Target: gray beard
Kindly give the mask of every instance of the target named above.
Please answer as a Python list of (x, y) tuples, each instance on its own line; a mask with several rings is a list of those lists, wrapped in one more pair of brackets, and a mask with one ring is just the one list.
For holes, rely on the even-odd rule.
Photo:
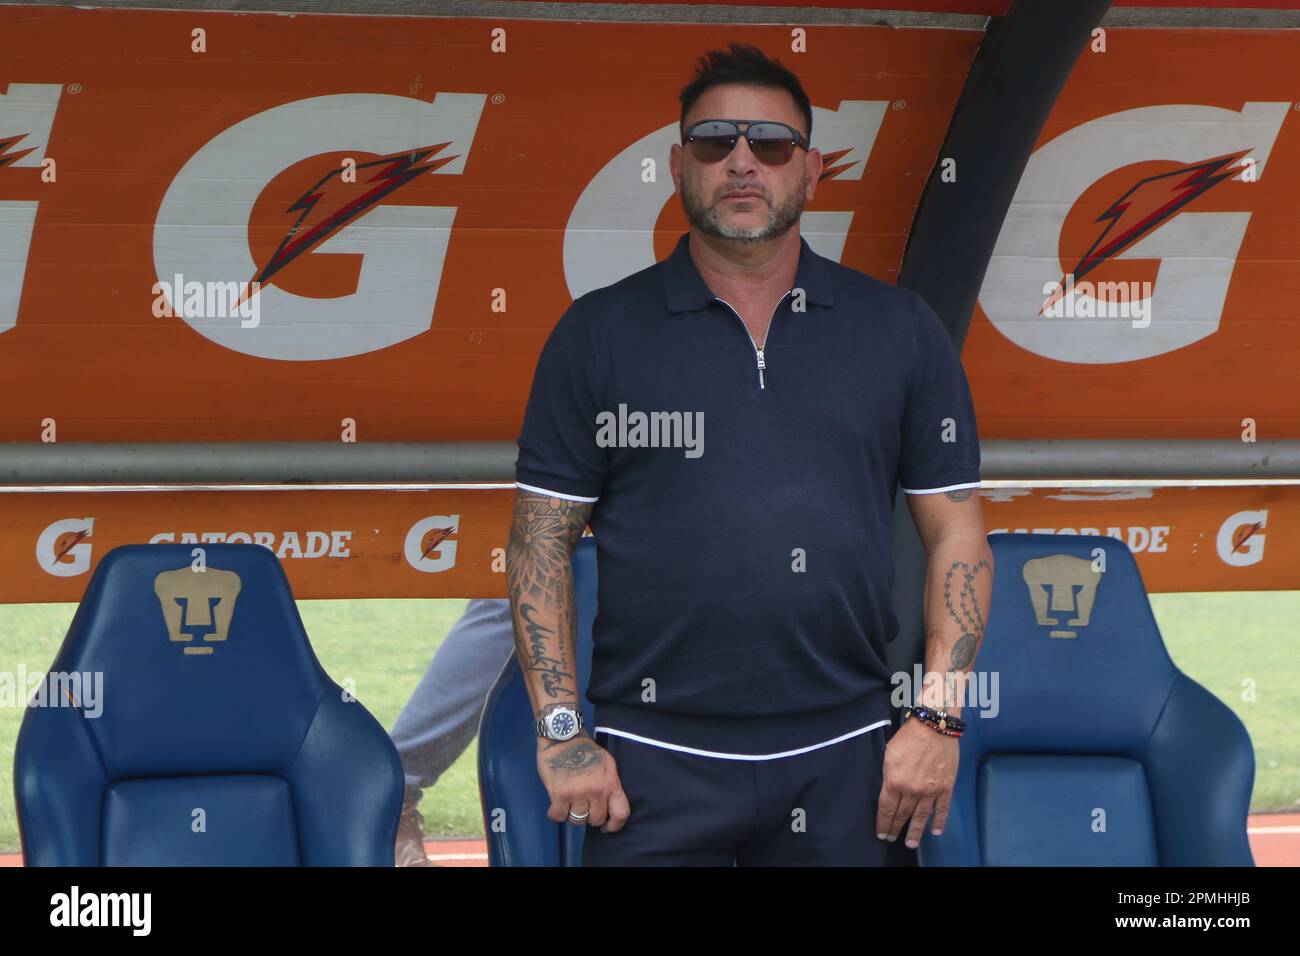
[(738, 227), (727, 225), (721, 221), (717, 206), (706, 207), (695, 193), (683, 184), (682, 195), (683, 210), (689, 223), (704, 234), (718, 238), (749, 243), (759, 243), (783, 235), (800, 219), (805, 207), (803, 196), (806, 185), (806, 178), (799, 188), (784, 202), (770, 208), (766, 223), (760, 226), (748, 227)]

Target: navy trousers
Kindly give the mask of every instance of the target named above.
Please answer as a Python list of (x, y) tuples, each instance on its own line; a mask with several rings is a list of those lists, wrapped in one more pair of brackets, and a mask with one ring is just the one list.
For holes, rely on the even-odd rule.
[(588, 826), (583, 845), (583, 866), (750, 866), (773, 865), (883, 866), (888, 844), (874, 835), (885, 748), (891, 728), (887, 725), (805, 753), (766, 760), (738, 760), (679, 752), (599, 731), (595, 739), (613, 755), (631, 812), (622, 830), (610, 834)]

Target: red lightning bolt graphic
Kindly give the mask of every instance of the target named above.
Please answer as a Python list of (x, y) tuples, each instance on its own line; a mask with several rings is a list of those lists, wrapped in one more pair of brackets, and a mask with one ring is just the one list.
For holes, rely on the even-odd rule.
[(435, 535), (423, 551), (422, 558), (428, 558), (429, 554), (454, 530), (450, 527), (435, 530)]
[[(1249, 149), (1236, 153), (1209, 159), (1171, 171), (1142, 179), (1098, 217), (1096, 222), (1110, 222), (1070, 274), (1076, 282), (1099, 265), (1126, 249), (1174, 215), (1182, 207), (1220, 182), (1237, 174), (1239, 160), (1248, 155)], [(1041, 315), (1064, 296), (1067, 276), (1063, 276), (1058, 286), (1040, 311)]]
[(54, 559), (54, 563), (58, 563), (61, 559), (69, 553), (74, 546), (87, 536), (88, 532), (83, 529), (66, 536), (63, 545), (57, 549)]
[(10, 152), (11, 148), (29, 135), (25, 133), (6, 138), (0, 138), (0, 167), (14, 163), (29, 153), (34, 151), (36, 147)]
[[(344, 166), (333, 169), (310, 188), (285, 211), (301, 213), (275, 252), (253, 280), (262, 285), (297, 257), (315, 248), (347, 225), (355, 221), (392, 192), (419, 176), (437, 169), (456, 159), (459, 154), (431, 159), (451, 143), (443, 143), (417, 150), (387, 155), (357, 166), (355, 182), (344, 181)], [(239, 304), (251, 298), (252, 284), (240, 297)]]
[(847, 149), (838, 150), (822, 153), (823, 169), (818, 181), (834, 177), (855, 165), (856, 161), (837, 166), (833, 164), (852, 150)]
[(1245, 546), (1247, 542), (1252, 536), (1260, 531), (1265, 525), (1261, 522), (1256, 522), (1249, 525), (1244, 525), (1236, 529), (1233, 534), (1232, 549), (1233, 553), (1245, 553), (1246, 549)]

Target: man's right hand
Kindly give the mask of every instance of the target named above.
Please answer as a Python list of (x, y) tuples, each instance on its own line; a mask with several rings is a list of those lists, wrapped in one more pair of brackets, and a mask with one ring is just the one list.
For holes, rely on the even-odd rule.
[[(584, 733), (562, 742), (539, 737), (537, 759), (539, 775), (552, 801), (547, 815), (552, 821), (600, 827), (603, 832), (615, 832), (622, 828), (630, 814), (630, 806), (621, 785), (615, 761), (611, 754)], [(569, 817), (570, 808), (576, 814), (589, 813), (588, 817), (579, 823)]]

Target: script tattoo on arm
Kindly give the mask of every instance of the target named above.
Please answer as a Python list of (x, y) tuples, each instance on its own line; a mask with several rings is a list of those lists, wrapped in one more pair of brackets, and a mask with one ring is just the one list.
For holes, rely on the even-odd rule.
[[(952, 667), (960, 670), (969, 666), (973, 661), (984, 633), (985, 625), (984, 613), (979, 604), (974, 582), (977, 574), (982, 570), (991, 574), (991, 568), (987, 561), (981, 560), (973, 566), (963, 561), (954, 561), (945, 577), (944, 592), (945, 606), (949, 615), (960, 627), (961, 635), (952, 648), (950, 662)], [(953, 594), (954, 582), (958, 592)], [(961, 580), (955, 581), (959, 574)]]
[(562, 499), (519, 489), (507, 549), (507, 574), (517, 655), (526, 678), (535, 674), (542, 693), (551, 700), (560, 698), (577, 703), (576, 669), (572, 661), (576, 612), (572, 580), (572, 554), (589, 519), (592, 503)]

